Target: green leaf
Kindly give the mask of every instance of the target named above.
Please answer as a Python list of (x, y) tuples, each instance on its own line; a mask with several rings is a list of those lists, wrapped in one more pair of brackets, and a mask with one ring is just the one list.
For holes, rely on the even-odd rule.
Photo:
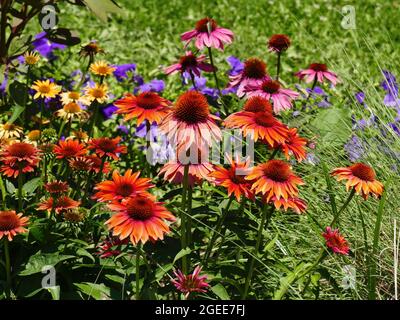
[(116, 275), (112, 275), (109, 274), (105, 275), (106, 278), (110, 280), (119, 284), (124, 285), (122, 284), (126, 281), (125, 280), (123, 277)]
[(56, 286), (52, 287), (46, 288), (50, 293), (52, 297), (53, 300), (60, 300), (60, 286)]
[(350, 118), (348, 110), (343, 108), (337, 108), (333, 107), (322, 110), (311, 123), (318, 131), (321, 136), (322, 140), (327, 143), (331, 143), (335, 142), (340, 143), (344, 143), (348, 138), (351, 132), (351, 126), (349, 122)]
[(28, 89), (26, 85), (17, 81), (13, 81), (10, 85), (9, 88), (9, 92), (14, 102), (20, 106), (21, 107), (25, 107), (26, 103), (28, 100)]
[(37, 273), (41, 273), (44, 266), (51, 266), (55, 267), (59, 263), (65, 260), (71, 259), (75, 257), (71, 255), (61, 255), (58, 253), (43, 253), (39, 252), (29, 258), (24, 270), (19, 273), (19, 275), (24, 276), (31, 275)]
[(222, 300), (230, 300), (230, 297), (224, 286), (222, 284), (218, 284), (212, 287), (211, 286), (211, 291), (215, 294)]
[(166, 273), (170, 271), (173, 267), (173, 265), (174, 264), (170, 263), (161, 267), (161, 266), (157, 269), (155, 277), (156, 281), (158, 281), (162, 279)]
[(23, 185), (23, 190), (26, 194), (30, 194), (34, 193), (34, 192), (38, 187), (41, 183), (41, 178), (35, 178), (27, 182)]
[(101, 19), (102, 21), (106, 22), (108, 13), (113, 13), (122, 14), (123, 12), (121, 8), (116, 5), (113, 1), (109, 0), (83, 0), (84, 3), (93, 11), (95, 15)]
[(16, 189), (13, 184), (13, 183), (8, 180), (5, 180), (6, 188), (7, 192), (12, 195), (15, 194)]
[(76, 251), (77, 255), (82, 256), (88, 257), (92, 262), (95, 262), (95, 258), (86, 250), (82, 248), (80, 248)]
[(80, 39), (75, 32), (65, 28), (59, 28), (54, 31), (50, 32), (47, 36), (49, 40), (56, 43), (65, 45), (69, 46), (73, 46), (78, 44), (82, 41)]
[(96, 300), (108, 300), (110, 295), (110, 288), (107, 287), (103, 284), (98, 284), (86, 282), (82, 283), (74, 283), (75, 286), (78, 287), (80, 291), (89, 297), (93, 297)]
[(191, 249), (190, 248), (187, 248), (180, 250), (175, 257), (173, 261), (173, 264), (180, 259), (185, 256), (191, 253)]
[(1, 199), (3, 204), (5, 204), (6, 192), (6, 191), (3, 180), (0, 174), (0, 185)]

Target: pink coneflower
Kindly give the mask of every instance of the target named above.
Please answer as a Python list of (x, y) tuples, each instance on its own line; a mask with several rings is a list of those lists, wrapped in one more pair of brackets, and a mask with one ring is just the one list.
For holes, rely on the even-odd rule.
[(193, 76), (194, 75), (200, 77), (200, 71), (211, 72), (214, 70), (212, 65), (205, 62), (206, 58), (204, 54), (197, 57), (190, 51), (186, 51), (185, 56), (180, 57), (179, 62), (168, 67), (163, 70), (167, 75), (175, 73), (179, 71), (181, 73), (187, 72)]
[(268, 45), (269, 51), (280, 53), (287, 50), (289, 47), (291, 43), (290, 39), (287, 35), (283, 34), (275, 34), (271, 36), (271, 37), (268, 41)]
[(308, 69), (302, 70), (296, 73), (295, 72), (295, 76), (299, 77), (299, 79), (304, 79), (306, 83), (314, 82), (319, 81), (317, 82), (323, 83), (324, 79), (328, 80), (330, 82), (335, 86), (339, 81), (336, 74), (328, 70), (327, 65), (319, 63), (311, 63)]
[(300, 94), (289, 89), (285, 89), (281, 87), (280, 83), (276, 80), (266, 79), (261, 84), (255, 85), (248, 85), (245, 90), (248, 97), (256, 96), (257, 95), (265, 98), (269, 100), (272, 100), (274, 113), (278, 113), (284, 110), (290, 109), (292, 106), (292, 100), (296, 99)]
[(186, 299), (187, 299), (191, 292), (199, 292), (203, 293), (206, 292), (209, 285), (206, 281), (207, 277), (206, 275), (200, 276), (201, 268), (199, 265), (194, 270), (192, 274), (188, 275), (184, 275), (180, 270), (174, 271), (174, 273), (177, 279), (172, 280), (172, 282), (176, 288), (184, 294)]
[(195, 29), (184, 33), (181, 36), (181, 40), (186, 42), (185, 47), (189, 44), (192, 39), (195, 39), (195, 45), (200, 51), (205, 47), (209, 48), (213, 47), (220, 50), (224, 50), (224, 43), (228, 44), (232, 43), (233, 39), (233, 32), (228, 29), (219, 27), (215, 20), (207, 17), (200, 20), (196, 23)]
[(243, 71), (236, 75), (229, 77), (230, 81), (228, 87), (228, 89), (237, 87), (237, 91), (236, 93), (239, 97), (243, 97), (246, 93), (245, 90), (248, 85), (257, 86), (261, 84), (264, 80), (269, 79), (269, 76), (267, 75), (266, 64), (265, 62), (257, 58), (250, 58), (244, 62), (244, 66)]
[(177, 100), (171, 113), (170, 113), (164, 118), (159, 127), (162, 132), (167, 135), (169, 141), (179, 149), (183, 148), (187, 150), (193, 145), (195, 145), (199, 148), (203, 146), (207, 147), (212, 145), (213, 141), (217, 141), (221, 140), (221, 132), (215, 121), (220, 119), (210, 113), (207, 98), (202, 94), (196, 91), (188, 91), (180, 96)]
[(333, 230), (328, 226), (326, 229), (325, 233), (322, 234), (326, 241), (326, 243), (327, 247), (331, 249), (334, 253), (336, 253), (344, 255), (348, 255), (349, 251), (350, 250), (347, 242), (345, 238), (339, 234), (339, 230), (337, 229)]

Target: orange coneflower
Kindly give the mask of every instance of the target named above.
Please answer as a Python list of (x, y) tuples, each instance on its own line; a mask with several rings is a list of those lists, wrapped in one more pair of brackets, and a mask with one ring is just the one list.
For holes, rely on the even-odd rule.
[(274, 196), (268, 201), (267, 201), (264, 196), (264, 202), (268, 203), (272, 203), (275, 207), (277, 209), (283, 208), (286, 212), (288, 209), (292, 209), (295, 213), (300, 214), (306, 211), (307, 207), (307, 205), (305, 201), (297, 197), (290, 197), (286, 199), (282, 197), (278, 199), (278, 198)]
[(94, 164), (92, 160), (86, 156), (82, 156), (78, 157), (75, 157), (68, 159), (68, 163), (71, 168), (76, 171), (80, 171), (87, 172), (91, 170)]
[(286, 126), (275, 118), (270, 112), (254, 112), (242, 111), (235, 114), (230, 115), (224, 122), (227, 128), (239, 128), (245, 136), (249, 134), (255, 141), (260, 139), (266, 141), (271, 147), (277, 144), (283, 144), (288, 137), (288, 130)]
[(2, 172), (9, 177), (17, 177), (20, 172), (32, 172), (39, 162), (40, 158), (39, 159), (40, 151), (36, 147), (29, 143), (23, 142), (15, 142), (5, 147), (0, 154), (0, 160), (3, 164), (0, 170)]
[(87, 153), (85, 146), (78, 141), (76, 140), (66, 140), (64, 141), (60, 140), (58, 145), (55, 146), (53, 151), (56, 155), (56, 158), (59, 159), (76, 157), (84, 155)]
[(137, 125), (139, 125), (146, 120), (150, 123), (156, 122), (157, 124), (161, 122), (166, 115), (170, 112), (169, 106), (172, 104), (167, 100), (161, 97), (156, 93), (147, 91), (135, 96), (129, 93), (127, 94), (121, 99), (115, 102), (114, 105), (119, 109), (115, 112), (118, 114), (125, 114), (124, 119), (127, 120), (134, 118), (137, 118)]
[(332, 175), (337, 176), (337, 181), (347, 180), (346, 185), (346, 190), (348, 191), (354, 188), (355, 192), (359, 194), (366, 200), (370, 194), (374, 195), (376, 197), (380, 197), (382, 194), (384, 189), (383, 184), (376, 179), (376, 175), (374, 170), (369, 166), (365, 164), (361, 163), (356, 163), (348, 167), (337, 168), (332, 171)]
[(43, 98), (55, 98), (59, 93), (61, 91), (60, 87), (55, 84), (51, 82), (48, 79), (44, 81), (36, 80), (34, 83), (31, 87), (32, 89), (36, 91), (35, 96), (34, 94), (34, 99)]
[(194, 144), (198, 147), (205, 145), (206, 146), (211, 146), (213, 141), (217, 141), (221, 140), (221, 133), (220, 129), (214, 121), (220, 118), (210, 114), (209, 107), (206, 97), (202, 94), (196, 91), (188, 91), (180, 96), (177, 100), (171, 113), (168, 114), (160, 124), (160, 130), (167, 135), (169, 140), (180, 149), (181, 148), (188, 149)]
[(303, 138), (298, 135), (297, 130), (296, 128), (290, 128), (288, 131), (288, 136), (284, 143), (275, 146), (275, 148), (278, 148), (282, 150), (287, 160), (291, 159), (290, 158), (290, 155), (293, 155), (296, 159), (296, 160), (300, 162), (306, 159), (306, 154), (305, 147), (307, 144), (307, 139)]
[(43, 202), (39, 204), (37, 210), (40, 210), (45, 211), (46, 210), (50, 212), (54, 209), (57, 214), (64, 211), (68, 209), (73, 209), (79, 207), (80, 203), (79, 201), (76, 201), (67, 196), (62, 196), (55, 199), (51, 197)]
[(127, 153), (127, 149), (126, 146), (119, 145), (119, 143), (121, 139), (121, 137), (112, 138), (103, 137), (101, 138), (94, 138), (89, 141), (88, 145), (88, 149), (93, 150), (99, 158), (107, 157), (107, 156), (112, 158), (116, 161), (119, 157), (118, 154), (123, 153)]
[(252, 171), (245, 179), (248, 180), (253, 181), (252, 188), (256, 193), (260, 193), (266, 196), (266, 201), (269, 202), (274, 195), (278, 199), (282, 198), (287, 199), (291, 197), (297, 197), (298, 193), (298, 185), (304, 184), (301, 178), (300, 178), (293, 173), (289, 164), (281, 160), (270, 160), (257, 166)]
[(118, 237), (122, 240), (128, 237), (130, 237), (131, 242), (135, 245), (140, 242), (145, 243), (150, 239), (151, 241), (155, 241), (159, 239), (163, 239), (164, 233), (169, 233), (169, 227), (164, 220), (175, 221), (176, 218), (159, 202), (156, 202), (149, 198), (140, 195), (136, 195), (131, 198), (123, 200), (120, 204), (113, 203), (108, 205), (110, 209), (117, 212), (106, 223), (109, 229), (113, 231), (113, 235)]
[(0, 239), (7, 237), (9, 241), (12, 241), (14, 236), (20, 233), (24, 233), (28, 231), (28, 230), (24, 228), (28, 223), (29, 217), (23, 217), (21, 213), (17, 214), (15, 211), (11, 210), (9, 211), (0, 211)]
[(234, 195), (239, 202), (242, 194), (245, 198), (253, 199), (254, 195), (251, 189), (251, 182), (246, 180), (245, 181), (245, 176), (249, 173), (250, 159), (248, 159), (244, 162), (242, 162), (238, 159), (234, 160), (230, 158), (229, 160), (230, 164), (230, 168), (227, 169), (223, 167), (219, 166), (215, 166), (215, 170), (209, 176), (213, 178), (213, 182), (217, 185), (227, 188), (228, 196)]
[(60, 194), (64, 193), (68, 191), (69, 187), (67, 182), (59, 181), (55, 181), (44, 184), (44, 187), (48, 193), (53, 194)]
[(90, 155), (85, 157), (92, 162), (92, 165), (90, 170), (98, 174), (102, 168), (102, 174), (106, 174), (111, 170), (110, 165), (108, 162), (104, 162), (103, 164), (103, 160), (96, 155)]
[(112, 180), (108, 180), (97, 184), (95, 187), (96, 190), (100, 190), (92, 197), (96, 199), (101, 202), (120, 200), (130, 197), (136, 194), (143, 194), (141, 195), (152, 197), (147, 191), (150, 188), (154, 186), (149, 178), (139, 178), (140, 172), (132, 173), (132, 169), (128, 169), (122, 177), (119, 172), (115, 170), (112, 175)]

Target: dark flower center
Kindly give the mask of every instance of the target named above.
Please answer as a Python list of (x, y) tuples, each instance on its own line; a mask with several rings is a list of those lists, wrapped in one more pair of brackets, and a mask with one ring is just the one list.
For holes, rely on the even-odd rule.
[(287, 50), (290, 45), (290, 40), (288, 36), (283, 34), (275, 34), (270, 38), (268, 43), (269, 47), (279, 52)]
[(208, 18), (204, 18), (198, 21), (197, 22), (195, 28), (198, 32), (207, 32), (207, 34), (210, 30), (210, 32), (214, 31), (217, 27), (217, 24), (215, 20), (207, 17)]
[(151, 200), (144, 197), (138, 197), (140, 196), (133, 198), (129, 199), (127, 203), (126, 202), (127, 211), (128, 215), (132, 218), (136, 220), (141, 220), (143, 221), (148, 219), (153, 216), (153, 210), (154, 206), (152, 201)]
[(244, 111), (251, 112), (268, 112), (272, 113), (272, 107), (269, 101), (266, 99), (262, 97), (258, 96), (254, 96), (247, 100), (247, 101), (244, 106)]
[(366, 181), (370, 181), (370, 182), (374, 181), (376, 176), (374, 170), (369, 166), (362, 163), (357, 163), (353, 165), (350, 168), (354, 176), (355, 176), (362, 180)]
[(137, 105), (142, 108), (145, 109), (153, 109), (159, 106), (161, 102), (161, 98), (156, 93), (152, 92), (143, 92), (136, 97)]
[(266, 65), (262, 60), (255, 58), (251, 58), (244, 62), (244, 70), (243, 72), (246, 77), (254, 79), (261, 79), (265, 77), (266, 75)]
[(124, 197), (127, 197), (131, 195), (134, 191), (134, 187), (129, 183), (122, 183), (118, 185), (117, 184), (116, 193)]
[(14, 229), (20, 226), (20, 222), (18, 218), (18, 217), (14, 211), (0, 211), (0, 231), (9, 231)]
[(280, 85), (278, 81), (272, 80), (267, 80), (262, 83), (262, 90), (267, 93), (271, 94), (275, 93), (280, 89)]
[(270, 113), (264, 112), (257, 112), (259, 113), (255, 113), (254, 118), (256, 123), (261, 126), (266, 127), (272, 127), (276, 124), (276, 120)]
[(328, 69), (326, 65), (325, 64), (317, 63), (313, 63), (311, 64), (310, 64), (309, 68), (317, 72), (326, 72)]
[(265, 165), (263, 170), (265, 175), (265, 176), (274, 181), (279, 182), (283, 182), (287, 181), (291, 173), (291, 170), (289, 165), (283, 161), (279, 160), (269, 160)]
[(183, 70), (185, 70), (191, 67), (196, 67), (198, 63), (197, 62), (196, 56), (192, 54), (190, 54), (181, 57), (179, 62), (181, 65)]
[(207, 121), (209, 114), (209, 108), (208, 103), (206, 97), (202, 94), (196, 91), (188, 91), (180, 96), (176, 102), (174, 112), (175, 117), (179, 120), (191, 124), (202, 123)]
[(15, 143), (9, 146), (8, 150), (11, 156), (21, 158), (33, 156), (35, 153), (35, 149), (31, 144), (20, 142), (22, 143)]
[(106, 138), (103, 138), (99, 140), (97, 146), (98, 144), (98, 148), (107, 153), (108, 152), (113, 152), (116, 148), (117, 147), (115, 143), (115, 142), (110, 139)]

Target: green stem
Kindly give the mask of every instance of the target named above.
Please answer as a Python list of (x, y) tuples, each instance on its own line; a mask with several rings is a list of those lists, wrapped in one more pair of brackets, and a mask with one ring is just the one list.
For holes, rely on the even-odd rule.
[(140, 262), (141, 250), (141, 246), (140, 242), (137, 246), (136, 261), (136, 275), (135, 273), (136, 279), (136, 293), (135, 291), (136, 296), (136, 300), (140, 300)]
[(190, 186), (188, 186), (187, 214), (187, 220), (186, 231), (187, 233), (186, 238), (187, 244), (191, 249), (192, 247), (192, 231), (191, 233), (192, 227), (192, 222), (191, 218), (192, 208), (193, 188)]
[(317, 78), (316, 75), (312, 85), (311, 90), (307, 97), (307, 98), (304, 102), (302, 106), (303, 110), (304, 108), (307, 104), (309, 100), (310, 99), (314, 89), (317, 83)]
[(257, 238), (256, 242), (256, 246), (254, 251), (254, 255), (251, 256), (249, 270), (245, 283), (244, 292), (243, 290), (242, 300), (245, 300), (247, 297), (249, 289), (252, 279), (254, 270), (255, 260), (259, 256), (259, 252), (263, 237), (263, 232), (264, 228), (267, 228), (273, 213), (274, 209), (274, 207), (273, 207), (269, 210), (267, 210), (269, 205), (265, 204), (262, 213), (262, 218), (259, 226)]
[(206, 252), (204, 258), (204, 264), (203, 262), (205, 269), (207, 266), (209, 257), (214, 246), (215, 242), (220, 234), (223, 224), (229, 211), (229, 209), (234, 198), (234, 197), (235, 196), (231, 195), (225, 208), (222, 212), (220, 216), (218, 217), (216, 227), (213, 232), (211, 239), (207, 247)]
[(276, 148), (271, 155), (269, 159), (270, 160), (274, 159), (277, 154), (280, 150), (279, 148)]
[(225, 115), (228, 115), (228, 111), (223, 99), (222, 98), (222, 93), (220, 87), (219, 80), (217, 74), (217, 69), (214, 62), (213, 58), (212, 51), (211, 47), (208, 47), (208, 51), (211, 65), (212, 65), (213, 70), (213, 74), (218, 92), (219, 96), (221, 99), (223, 108)]
[(96, 102), (97, 101), (94, 101), (91, 106), (91, 108), (94, 108), (93, 114), (89, 125), (88, 135), (91, 137), (93, 133), (94, 127), (96, 123), (97, 119), (98, 112), (99, 106)]
[(279, 81), (279, 78), (281, 66), (281, 54), (279, 51), (277, 54), (277, 71), (276, 80)]
[(328, 170), (328, 169), (325, 163), (323, 161), (322, 166), (325, 178), (327, 184), (328, 192), (329, 197), (333, 215), (334, 217), (337, 216), (337, 207), (335, 199), (335, 193), (334, 195), (332, 184)]
[[(183, 187), (182, 193), (181, 216), (181, 246), (183, 250), (187, 247), (186, 238), (186, 202), (188, 186), (189, 168), (189, 164), (188, 164), (184, 166)], [(188, 267), (188, 260), (186, 255), (182, 257), (182, 272), (187, 275)]]
[(11, 286), (11, 267), (9, 249), (9, 245), (8, 240), (6, 237), (4, 240), (4, 251), (5, 255), (6, 271), (6, 298), (9, 299), (10, 299)]
[(338, 220), (340, 215), (346, 208), (354, 196), (355, 194), (355, 188), (353, 188), (350, 193), (347, 199), (343, 205), (337, 213), (332, 221), (330, 225), (331, 227), (335, 227), (334, 226)]
[(60, 141), (63, 131), (64, 127), (65, 127), (66, 122), (64, 121), (62, 121), (58, 134), (58, 138)]
[(23, 189), (23, 173), (21, 168), (19, 169), (18, 180), (18, 207), (19, 213), (22, 209), (22, 205), (23, 199), (22, 193)]

